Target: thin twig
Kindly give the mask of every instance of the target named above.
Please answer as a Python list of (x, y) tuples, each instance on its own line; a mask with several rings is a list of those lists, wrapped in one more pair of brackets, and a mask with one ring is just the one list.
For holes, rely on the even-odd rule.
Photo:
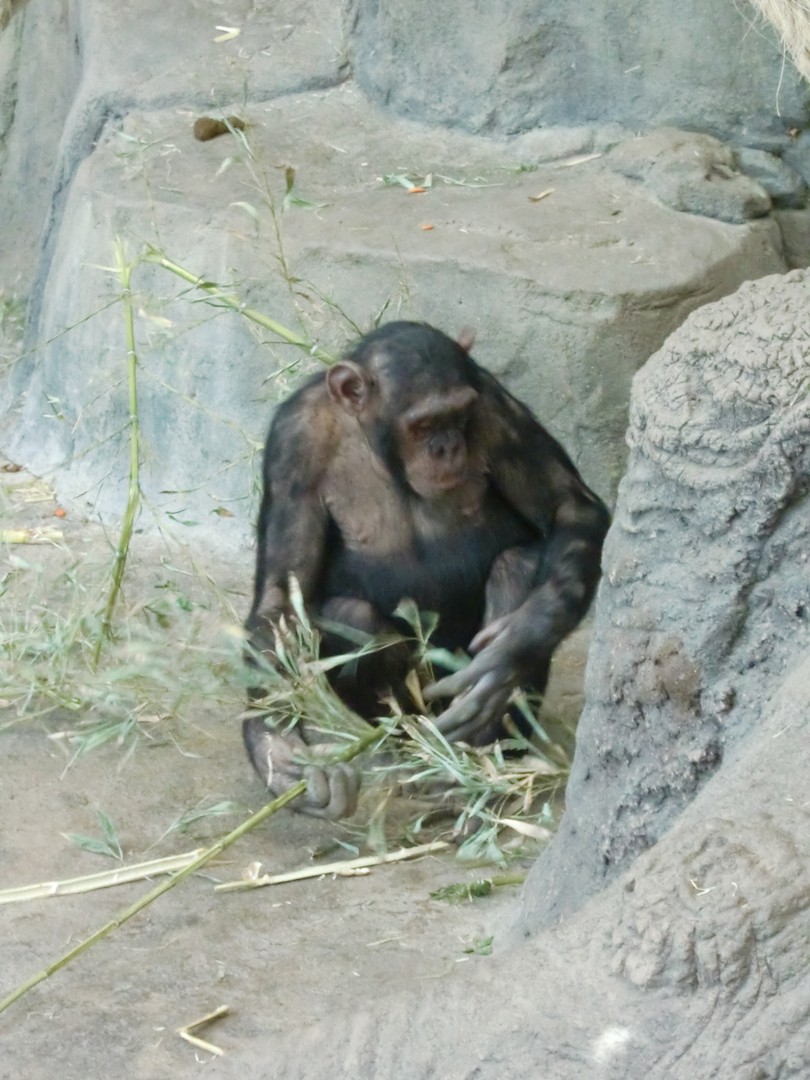
[(196, 1030), (213, 1022), (227, 1015), (229, 1011), (228, 1005), (221, 1005), (210, 1013), (193, 1022), (176, 1029), (176, 1033), (187, 1042), (216, 1056), (221, 1056), (225, 1053), (223, 1049), (192, 1034)]

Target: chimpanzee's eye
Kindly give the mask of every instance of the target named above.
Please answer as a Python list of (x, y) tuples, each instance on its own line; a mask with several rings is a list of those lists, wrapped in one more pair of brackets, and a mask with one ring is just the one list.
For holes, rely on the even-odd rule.
[(424, 438), (429, 436), (434, 428), (434, 424), (433, 421), (424, 420), (415, 422), (411, 426), (411, 433), (418, 438)]

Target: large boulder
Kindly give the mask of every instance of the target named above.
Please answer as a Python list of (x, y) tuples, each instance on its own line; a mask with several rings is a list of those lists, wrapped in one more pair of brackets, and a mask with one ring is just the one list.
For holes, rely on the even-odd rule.
[(663, 835), (685, 807), (758, 728), (779, 685), (810, 643), (810, 373), (805, 334), (810, 278), (800, 271), (743, 286), (734, 296), (696, 311), (636, 376), (631, 407), (630, 458), (606, 550), (586, 686), (588, 703), (581, 720), (566, 817), (549, 854), (536, 867), (526, 898), (526, 927), (542, 926), (575, 909)]

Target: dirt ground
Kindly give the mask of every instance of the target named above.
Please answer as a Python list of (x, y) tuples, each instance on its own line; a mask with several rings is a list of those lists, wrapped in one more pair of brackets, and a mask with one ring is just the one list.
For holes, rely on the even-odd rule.
[[(367, 876), (318, 878), (241, 893), (214, 893), (213, 882), (236, 878), (256, 859), (271, 873), (308, 865), (318, 849), (327, 863), (351, 855), (333, 842), (357, 840), (349, 826), (320, 823), (283, 810), (230, 849), (218, 862), (186, 881), (35, 988), (0, 1016), (0, 1078), (184, 1077), (205, 1069), (209, 1075), (275, 1075), (240, 1060), (241, 1051), (255, 1063), (260, 1046), (272, 1054), (273, 1034), (306, 1025), (357, 1004), (358, 1008), (429, 980), (452, 980), (465, 964), (487, 964), (488, 956), (469, 951), (513, 921), (517, 890), (504, 887), (473, 903), (450, 904), (429, 898), (439, 886), (497, 874), (497, 867), (470, 868), (448, 853), (372, 870)], [(223, 716), (221, 704), (193, 698), (180, 719), (143, 718), (135, 743), (103, 745), (74, 759), (69, 740), (59, 735), (76, 727), (78, 717), (63, 712), (9, 724), (15, 714), (7, 698), (0, 705), (0, 739), (6, 764), (0, 776), (0, 888), (74, 877), (114, 867), (113, 859), (83, 850), (63, 834), (102, 835), (96, 812), (107, 814), (118, 834), (127, 864), (193, 849), (223, 835), (263, 803), (263, 792), (243, 754), (235, 709)], [(0, 905), (2, 944), (0, 999), (125, 909), (152, 886), (148, 881), (83, 894)], [(69, 507), (66, 518), (55, 518), (53, 498), (31, 503), (21, 496), (32, 478), (3, 473), (2, 528), (59, 527), (64, 538), (50, 545), (7, 544), (0, 551), (0, 581), (36, 573), (39, 583), (65, 578), (81, 582), (110, 569), (110, 537)], [(202, 553), (170, 551), (157, 541), (135, 537), (123, 610), (148, 602), (169, 578), (191, 588), (182, 560)], [(241, 613), (246, 609), (252, 557), (247, 550), (237, 564), (209, 559), (205, 568)], [(219, 1059), (184, 1042), (175, 1031), (224, 1004), (230, 1013), (202, 1034), (226, 1052)], [(232, 814), (200, 818), (185, 830), (162, 835), (183, 813), (229, 800), (238, 805)], [(26, 591), (8, 590), (1, 622), (8, 629), (15, 617), (41, 618), (40, 607), (17, 612)], [(328, 1062), (312, 1063), (312, 1077), (334, 1075)], [(77, 593), (53, 588), (54, 608)]]

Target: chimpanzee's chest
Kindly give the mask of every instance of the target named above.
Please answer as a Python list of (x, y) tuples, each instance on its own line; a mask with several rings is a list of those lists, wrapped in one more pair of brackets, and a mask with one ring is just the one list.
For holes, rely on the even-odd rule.
[(364, 599), (389, 616), (403, 599), (413, 599), (421, 610), (437, 612), (441, 618), (437, 641), (450, 646), (466, 645), (479, 626), (483, 613), (486, 583), (494, 560), (504, 549), (539, 538), (537, 533), (485, 481), (474, 499), (445, 499), (430, 503), (404, 495), (387, 485), (360, 500), (366, 512), (358, 517), (358, 504), (328, 503), (331, 524), (326, 546), (326, 559), (320, 592), (321, 599), (340, 596)]

